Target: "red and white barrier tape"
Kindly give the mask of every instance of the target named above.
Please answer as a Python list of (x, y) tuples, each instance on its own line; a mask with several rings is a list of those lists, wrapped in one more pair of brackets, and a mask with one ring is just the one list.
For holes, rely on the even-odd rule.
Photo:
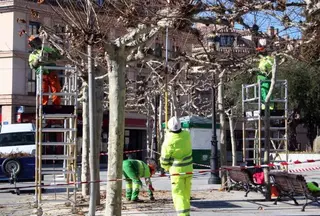
[(308, 163), (320, 162), (320, 159), (315, 160), (313, 159), (308, 159), (310, 160), (302, 161), (297, 160), (292, 162), (288, 162), (272, 163), (264, 165), (247, 166), (244, 167), (248, 169), (253, 168), (259, 168), (270, 167), (281, 166), (294, 165)]
[(201, 166), (204, 167), (211, 168), (211, 166), (209, 165), (200, 164), (196, 163), (193, 163), (193, 165)]
[(288, 170), (289, 173), (293, 173), (302, 172), (311, 171), (320, 170), (320, 167), (318, 166), (316, 167), (312, 167), (302, 168), (290, 170)]

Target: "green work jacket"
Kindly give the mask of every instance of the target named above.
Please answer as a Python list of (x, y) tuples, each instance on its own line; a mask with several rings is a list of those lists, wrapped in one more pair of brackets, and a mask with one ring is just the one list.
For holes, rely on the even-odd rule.
[(189, 172), (193, 172), (192, 146), (190, 132), (183, 130), (179, 133), (175, 133), (167, 131), (166, 133), (164, 142), (162, 146), (161, 155), (160, 161), (161, 167), (167, 171), (170, 171), (170, 174)]
[(265, 56), (261, 57), (261, 58), (259, 62), (259, 66), (258, 67), (260, 71), (260, 73), (265, 74), (269, 74), (271, 72), (273, 64), (274, 64), (274, 58), (271, 56)]
[[(48, 57), (45, 61), (41, 62), (38, 66), (35, 66), (35, 62), (40, 58), (41, 54), (41, 49), (36, 49), (29, 55), (29, 59), (28, 60), (30, 68), (35, 70), (36, 74), (39, 74), (40, 72), (40, 66), (54, 66), (56, 65), (55, 61), (61, 58), (61, 57), (60, 53), (55, 49), (48, 47), (44, 47), (43, 52), (44, 52), (44, 56), (47, 55)], [(43, 73), (44, 74), (48, 74), (49, 72), (48, 70), (44, 70)]]

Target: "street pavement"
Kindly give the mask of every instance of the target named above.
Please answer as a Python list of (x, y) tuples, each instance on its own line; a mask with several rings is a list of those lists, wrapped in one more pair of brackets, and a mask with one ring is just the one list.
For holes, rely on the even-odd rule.
[[(203, 175), (195, 175), (193, 179), (192, 188), (192, 194), (197, 194), (198, 197), (203, 194), (202, 198), (191, 200), (191, 216), (209, 216), (222, 215), (226, 216), (231, 215), (245, 216), (258, 215), (264, 216), (271, 215), (283, 216), (288, 215), (294, 216), (299, 215), (320, 215), (320, 210), (319, 206), (313, 205), (307, 206), (306, 211), (301, 213), (301, 205), (295, 206), (292, 201), (279, 202), (277, 206), (270, 202), (264, 201), (264, 197), (260, 193), (250, 192), (247, 197), (244, 197), (244, 191), (233, 191), (229, 192), (223, 191), (219, 191), (220, 185), (208, 185), (208, 179), (211, 174), (207, 173)], [(19, 215), (32, 215), (33, 190), (28, 190), (19, 196), (3, 191), (0, 192), (0, 216)], [(171, 199), (162, 205), (149, 205), (147, 208), (131, 206), (125, 203), (128, 208), (122, 211), (122, 215), (143, 216), (176, 216)], [(158, 191), (170, 191), (170, 179), (167, 177), (154, 177), (152, 180), (154, 188)], [(47, 215), (51, 215), (55, 216), (62, 215), (72, 215), (67, 207), (61, 208), (58, 214), (57, 211), (60, 207), (53, 206), (49, 209), (44, 209)], [(320, 170), (302, 173), (308, 181), (315, 181), (320, 183)], [(101, 180), (107, 180), (106, 170), (100, 171)], [(96, 216), (103, 216), (104, 210), (98, 210)], [(0, 188), (11, 186), (8, 184), (0, 183)], [(106, 183), (101, 183), (101, 190), (104, 190)], [(33, 183), (19, 183), (18, 185), (25, 185)], [(304, 200), (297, 201), (302, 205)], [(46, 179), (50, 181), (50, 176)], [(48, 193), (52, 195), (52, 191)], [(125, 188), (124, 183), (122, 188)]]
[[(294, 206), (292, 201), (278, 202), (278, 204), (274, 206), (273, 201), (265, 202), (263, 195), (259, 193), (249, 192), (248, 197), (244, 197), (244, 191), (233, 191), (229, 192), (223, 191), (219, 191), (220, 185), (209, 185), (208, 180), (210, 173), (205, 175), (197, 176), (193, 179), (192, 192), (193, 193), (200, 191), (210, 191), (212, 195), (204, 199), (191, 201), (191, 216), (206, 216), (219, 215), (230, 216), (235, 215), (242, 216), (260, 215), (264, 216), (271, 215), (275, 215), (280, 216), (289, 215), (293, 216), (298, 215), (320, 215), (320, 206), (311, 205), (307, 207), (305, 212), (301, 212), (302, 205)], [(124, 212), (123, 215), (159, 216), (176, 216), (172, 203), (171, 205), (166, 205), (159, 209), (145, 210)], [(170, 183), (168, 178), (161, 178), (153, 180), (154, 187), (159, 190), (170, 190)], [(315, 181), (320, 182), (320, 171), (302, 173), (308, 181)], [(305, 201), (300, 199), (299, 203), (303, 205)]]

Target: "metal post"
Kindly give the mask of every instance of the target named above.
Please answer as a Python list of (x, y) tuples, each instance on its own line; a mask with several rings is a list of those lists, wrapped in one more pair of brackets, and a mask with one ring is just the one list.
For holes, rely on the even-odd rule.
[[(285, 113), (285, 135), (284, 135), (286, 139), (285, 140), (286, 159), (287, 162), (289, 160), (288, 155), (288, 149), (289, 151), (288, 146), (288, 84), (287, 80), (285, 80), (284, 85), (285, 90), (284, 88), (285, 94), (284, 92), (285, 98), (285, 107), (284, 105)], [(288, 171), (288, 166), (286, 166), (286, 170)]]
[(95, 215), (96, 207), (96, 193), (97, 183), (94, 183), (96, 175), (96, 166), (95, 168), (96, 155), (94, 139), (94, 127), (95, 123), (94, 118), (94, 85), (94, 76), (92, 68), (92, 45), (88, 43), (87, 47), (88, 61), (88, 81), (89, 87), (88, 85), (89, 101), (89, 145), (90, 151), (89, 155), (90, 159), (90, 181), (93, 181), (90, 185), (90, 197), (89, 208), (89, 212), (88, 216), (93, 216)]
[(158, 113), (159, 101), (160, 95), (156, 95), (155, 98), (154, 102), (155, 108), (155, 114), (153, 130), (153, 139), (152, 144), (153, 142), (152, 151), (152, 159), (156, 159), (156, 155), (155, 152), (159, 150), (157, 149), (158, 143)]
[(246, 151), (246, 120), (245, 105), (245, 101), (246, 99), (244, 90), (245, 86), (246, 85), (242, 84), (242, 107), (243, 117), (244, 117), (242, 126), (243, 131), (242, 135), (243, 141), (242, 140), (243, 148), (242, 157), (243, 162), (246, 162), (246, 154), (247, 156)]
[(212, 95), (212, 135), (211, 148), (210, 167), (211, 171), (211, 175), (208, 181), (208, 184), (220, 184), (221, 182), (221, 180), (219, 176), (218, 167), (218, 145), (217, 136), (216, 117), (216, 108), (215, 85), (215, 77), (213, 74), (213, 78)]
[(165, 60), (165, 117), (166, 127), (167, 129), (168, 117), (168, 27), (166, 27), (166, 43)]

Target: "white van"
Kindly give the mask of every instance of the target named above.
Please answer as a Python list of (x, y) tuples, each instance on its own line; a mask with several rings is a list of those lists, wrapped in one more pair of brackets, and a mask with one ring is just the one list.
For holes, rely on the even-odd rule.
[(30, 123), (19, 123), (21, 124), (16, 124), (2, 125), (0, 135), (0, 153), (4, 154), (17, 153), (25, 153), (34, 154), (35, 152), (35, 125)]

